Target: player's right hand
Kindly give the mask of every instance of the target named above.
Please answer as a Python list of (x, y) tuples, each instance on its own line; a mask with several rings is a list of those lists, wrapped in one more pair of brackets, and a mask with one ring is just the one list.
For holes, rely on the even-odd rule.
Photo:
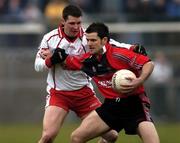
[(50, 58), (52, 56), (52, 52), (47, 48), (42, 48), (39, 53), (39, 55), (40, 55), (42, 59)]

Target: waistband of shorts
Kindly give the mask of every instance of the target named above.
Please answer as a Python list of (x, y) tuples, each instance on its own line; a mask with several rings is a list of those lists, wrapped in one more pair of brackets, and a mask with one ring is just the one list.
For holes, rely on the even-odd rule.
[(122, 99), (123, 101), (123, 98), (117, 97), (115, 98), (110, 98), (112, 99), (108, 98), (105, 98), (105, 102), (117, 102), (117, 103), (121, 101)]
[(139, 97), (137, 96), (130, 96), (122, 98), (118, 97), (109, 99), (111, 98), (105, 98), (105, 102), (114, 102), (118, 103), (122, 101), (132, 100), (135, 99), (139, 99)]
[(91, 90), (91, 88), (87, 86), (83, 86), (82, 88), (75, 90), (57, 90), (53, 88), (50, 89), (50, 92), (53, 93), (63, 93), (76, 91), (78, 92), (79, 91), (83, 92), (81, 91), (89, 89)]

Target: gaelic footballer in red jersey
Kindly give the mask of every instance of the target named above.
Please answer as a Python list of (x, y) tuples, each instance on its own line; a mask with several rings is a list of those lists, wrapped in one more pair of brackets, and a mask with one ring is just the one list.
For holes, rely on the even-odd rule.
[[(102, 49), (102, 53), (105, 53), (103, 54), (97, 54), (99, 55), (94, 54), (93, 48), (91, 48), (91, 52), (93, 53), (88, 53), (81, 56), (67, 56), (66, 61), (66, 66), (71, 70), (80, 70), (84, 71), (87, 75), (91, 76), (97, 85), (100, 91), (104, 97), (109, 98), (113, 98), (120, 97), (125, 98), (124, 94), (121, 94), (114, 91), (111, 87), (111, 80), (113, 75), (117, 70), (124, 69), (128, 69), (134, 72), (138, 78), (140, 76), (141, 70), (144, 64), (150, 62), (150, 61), (149, 57), (130, 51), (125, 48), (120, 48), (114, 47), (107, 43)], [(144, 89), (143, 85), (139, 85), (137, 89), (134, 89), (133, 94), (137, 94), (144, 93)]]
[[(71, 143), (84, 143), (110, 129), (113, 129), (119, 132), (124, 129), (126, 134), (138, 134), (144, 143), (151, 142), (156, 143), (160, 143), (159, 138), (151, 117), (149, 112), (150, 108), (150, 104), (149, 99), (145, 91), (143, 84), (148, 78), (152, 72), (154, 67), (153, 63), (148, 56), (141, 54), (136, 53), (130, 50), (128, 50), (122, 47), (120, 48), (115, 47), (109, 44), (109, 31), (107, 26), (102, 23), (93, 23), (87, 28), (86, 33), (87, 42), (89, 47), (90, 52), (86, 54), (79, 56), (67, 56), (65, 60), (65, 64), (68, 69), (73, 70), (82, 70), (88, 75), (92, 77), (99, 89), (102, 94), (105, 98), (104, 102), (101, 107), (98, 108), (90, 114), (72, 134), (71, 139)], [(127, 69), (133, 71), (136, 75), (137, 78), (133, 79), (128, 85), (123, 85), (124, 90), (129, 91), (128, 93), (124, 94), (115, 92), (112, 88), (111, 84), (111, 80), (112, 76), (116, 71), (121, 69)], [(84, 132), (84, 128), (88, 128), (88, 131)]]

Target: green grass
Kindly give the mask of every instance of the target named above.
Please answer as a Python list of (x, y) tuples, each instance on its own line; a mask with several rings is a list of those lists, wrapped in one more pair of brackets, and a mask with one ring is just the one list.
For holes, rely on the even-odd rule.
[[(41, 134), (41, 125), (29, 124), (20, 124), (16, 125), (12, 124), (1, 124), (0, 127), (0, 142), (3, 143), (37, 143), (38, 140)], [(156, 126), (161, 140), (161, 143), (180, 143), (180, 123), (175, 123), (173, 124), (159, 124)], [(77, 124), (70, 124), (66, 123), (63, 127), (59, 134), (54, 143), (69, 143), (69, 139), (70, 133), (79, 125)], [(123, 133), (125, 132), (123, 132), (119, 134), (119, 138), (117, 142), (118, 143), (139, 143), (141, 142), (138, 136), (128, 136)], [(94, 139), (94, 140), (87, 142), (90, 143), (96, 143), (98, 139)]]

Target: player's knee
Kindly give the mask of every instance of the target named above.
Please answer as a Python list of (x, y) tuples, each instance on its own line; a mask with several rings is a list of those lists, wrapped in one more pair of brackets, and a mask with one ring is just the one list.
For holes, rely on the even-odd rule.
[(75, 132), (72, 132), (71, 137), (71, 142), (75, 143), (79, 143), (83, 142), (83, 138)]
[(115, 131), (111, 132), (111, 133), (106, 140), (111, 143), (113, 143), (117, 141), (118, 137), (118, 132)]
[(52, 136), (45, 134), (47, 135), (43, 135), (41, 139), (43, 142), (44, 143), (51, 143), (53, 140)]
[(108, 139), (108, 143), (109, 142), (113, 143), (117, 141), (118, 137), (118, 135), (114, 135)]
[(41, 138), (42, 141), (43, 139), (43, 143), (52, 143), (57, 134), (58, 133), (52, 132), (43, 132), (43, 134)]
[(76, 143), (80, 142), (80, 139), (78, 135), (74, 132), (72, 132), (71, 137), (71, 142)]

